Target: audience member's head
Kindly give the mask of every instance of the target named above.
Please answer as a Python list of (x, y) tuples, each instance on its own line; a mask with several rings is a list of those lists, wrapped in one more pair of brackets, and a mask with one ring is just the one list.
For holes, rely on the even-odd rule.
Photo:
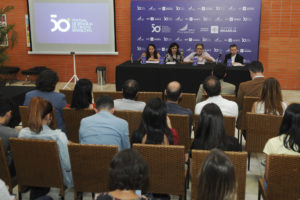
[(148, 182), (148, 166), (146, 161), (140, 153), (133, 149), (127, 149), (119, 152), (114, 156), (110, 164), (109, 173), (110, 190), (140, 190), (147, 186)]
[(102, 110), (106, 110), (112, 113), (114, 112), (114, 104), (113, 100), (110, 96), (106, 95), (101, 95), (96, 101), (96, 112), (100, 112)]
[(232, 56), (236, 55), (238, 51), (237, 45), (236, 44), (232, 44), (231, 46), (230, 44), (230, 52)]
[(213, 75), (219, 79), (219, 80), (223, 79), (226, 75), (226, 66), (224, 64), (218, 63), (215, 65), (214, 66), (212, 71), (212, 75)]
[(53, 107), (51, 103), (42, 98), (38, 97), (33, 97), (35, 98), (32, 98), (29, 104), (29, 114), (28, 125), (31, 131), (38, 133), (41, 131), (42, 131), (43, 125), (50, 125), (52, 122), (52, 117)]
[(288, 106), (284, 114), (280, 129), (280, 131), (279, 135), (286, 134), (286, 136), (284, 139), (284, 146), (287, 148), (300, 153), (300, 104), (294, 103)]
[(8, 124), (12, 116), (13, 105), (12, 104), (10, 100), (6, 98), (2, 97), (0, 97), (0, 123), (4, 125)]
[(153, 44), (148, 44), (146, 54), (147, 59), (151, 57), (152, 54), (156, 60), (158, 57), (157, 58), (157, 53), (156, 46)]
[(165, 95), (167, 96), (167, 100), (177, 102), (175, 101), (179, 101), (178, 100), (181, 95), (181, 86), (179, 82), (175, 81), (171, 82), (167, 85), (167, 87), (165, 91)]
[(279, 113), (280, 115), (283, 114), (282, 99), (282, 95), (280, 85), (278, 81), (274, 78), (269, 78), (265, 80), (262, 88), (262, 92), (261, 94), (260, 101), (264, 103), (265, 109), (265, 114), (275, 114)]
[(197, 190), (198, 188), (197, 200), (234, 200), (236, 196), (236, 184), (235, 173), (233, 165), (230, 159), (224, 152), (217, 149), (213, 149), (207, 157), (203, 163), (201, 171), (198, 185)]
[(42, 72), (41, 73), (38, 77), (36, 81), (36, 88), (41, 91), (47, 92), (51, 92), (55, 90), (55, 87), (59, 79), (56, 72), (55, 72), (51, 70), (46, 70)]
[(196, 53), (200, 55), (202, 54), (204, 49), (204, 45), (202, 43), (198, 43), (195, 45)]
[(141, 142), (145, 135), (146, 135), (146, 139), (145, 143), (148, 144), (162, 144), (164, 141), (164, 135), (166, 135), (170, 144), (173, 144), (173, 140), (172, 135), (167, 123), (167, 113), (166, 104), (159, 98), (153, 98), (148, 101), (146, 105), (142, 114), (142, 119), (139, 127), (134, 133), (132, 139), (132, 143), (136, 143)]
[(176, 43), (171, 43), (168, 49), (168, 54), (173, 55), (179, 55), (180, 54), (179, 49), (179, 45)]
[(70, 107), (72, 108), (81, 109), (88, 108), (89, 106), (92, 102), (92, 82), (88, 79), (80, 79), (76, 84), (73, 93), (71, 105)]
[(216, 104), (212, 103), (207, 103), (203, 108), (200, 114), (200, 116), (198, 122), (197, 130), (196, 130), (194, 142), (195, 142), (205, 150), (209, 150), (213, 148), (217, 148), (224, 149), (225, 147), (225, 132), (223, 115), (220, 109)]
[(264, 69), (262, 63), (258, 61), (255, 61), (251, 62), (248, 66), (248, 67), (250, 74), (251, 78), (252, 78), (258, 75), (262, 75), (264, 71)]
[(214, 76), (208, 76), (204, 81), (203, 87), (209, 98), (210, 97), (216, 96), (220, 95), (221, 91), (221, 85), (219, 79)]
[(127, 99), (132, 99), (132, 100), (136, 99), (138, 91), (139, 91), (139, 85), (137, 81), (132, 79), (130, 79), (124, 82), (122, 87), (123, 93), (123, 97)]

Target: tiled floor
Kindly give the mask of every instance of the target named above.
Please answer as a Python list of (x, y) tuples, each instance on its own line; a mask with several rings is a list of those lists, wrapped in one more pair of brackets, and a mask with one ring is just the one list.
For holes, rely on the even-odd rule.
[[(261, 165), (261, 161), (264, 157), (264, 154), (252, 154), (251, 157), (250, 167), (250, 171), (247, 171), (246, 188), (246, 200), (256, 200), (258, 196), (258, 184), (257, 182), (258, 178), (263, 176), (265, 168)], [(295, 102), (300, 103), (300, 91), (286, 90), (282, 90), (284, 101), (288, 103), (293, 103)], [(94, 84), (93, 89), (95, 91), (99, 90), (114, 91), (115, 89), (115, 84), (107, 84), (103, 86), (99, 86), (98, 84)], [(73, 200), (73, 189), (67, 189), (65, 192), (65, 200)], [(59, 199), (58, 194), (59, 190), (55, 188), (52, 188), (49, 194), (51, 196), (55, 199)], [(91, 200), (92, 198), (90, 193), (84, 193), (84, 200)], [(56, 91), (64, 87), (66, 83), (57, 83)], [(29, 200), (29, 193), (27, 193), (22, 195), (24, 200)], [(190, 188), (187, 192), (187, 199), (190, 200)], [(74, 83), (70, 83), (68, 88), (73, 89)], [(20, 82), (13, 85), (22, 85), (22, 82)], [(179, 199), (175, 196), (172, 196), (172, 199)], [(243, 139), (243, 148), (245, 144), (245, 142)], [(15, 195), (16, 193), (17, 187), (14, 191)]]

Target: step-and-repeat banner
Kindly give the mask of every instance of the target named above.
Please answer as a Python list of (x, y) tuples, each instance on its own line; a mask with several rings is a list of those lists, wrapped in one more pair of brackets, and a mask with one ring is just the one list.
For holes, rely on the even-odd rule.
[(261, 0), (191, 0), (178, 1), (174, 0), (170, 1), (164, 0), (148, 1), (150, 0), (131, 0), (131, 28), (132, 54), (134, 60), (138, 59), (142, 53), (146, 51), (147, 45), (151, 43), (155, 44), (159, 53), (164, 57), (167, 53), (169, 45), (174, 42), (178, 43), (180, 48), (184, 52), (184, 56), (186, 56), (195, 50), (195, 43), (203, 43), (207, 52), (216, 58), (222, 53), (222, 59), (224, 59), (225, 54), (229, 53), (229, 45), (236, 44), (239, 49), (239, 53), (245, 58), (245, 62), (249, 62), (258, 59), (259, 36), (261, 5)]

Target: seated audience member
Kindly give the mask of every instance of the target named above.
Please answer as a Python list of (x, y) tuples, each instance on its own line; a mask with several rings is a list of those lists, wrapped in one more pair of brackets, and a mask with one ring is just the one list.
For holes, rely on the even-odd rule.
[(263, 151), (266, 155), (275, 154), (299, 155), (300, 155), (300, 104), (293, 103), (288, 106), (284, 114), (282, 122), (280, 128), (279, 132), (279, 136), (269, 139), (266, 144)]
[[(226, 66), (220, 63), (219, 63), (215, 65), (214, 64), (211, 74), (212, 75), (218, 78), (220, 82), (221, 86), (221, 94), (232, 95), (236, 94), (235, 93), (235, 85), (232, 84), (224, 81), (223, 79), (227, 76), (226, 70)], [(196, 101), (197, 103), (201, 101), (202, 100), (202, 96), (204, 92), (203, 85), (204, 84), (200, 84), (196, 99)]]
[(242, 150), (241, 146), (236, 138), (231, 136), (226, 135), (225, 131), (223, 115), (220, 109), (216, 104), (212, 103), (207, 103), (203, 108), (200, 114), (198, 125), (197, 129), (195, 133), (195, 137), (191, 147), (191, 149), (210, 150), (216, 148), (226, 151), (240, 151)]
[(199, 43), (197, 44), (196, 45), (196, 52), (193, 52), (186, 57), (184, 58), (184, 62), (190, 63), (194, 63), (193, 62), (194, 57), (197, 57), (198, 61), (197, 63), (200, 64), (204, 64), (208, 62), (214, 62), (215, 60), (214, 58), (209, 55), (210, 54), (205, 51), (203, 51), (204, 49), (204, 45)]
[(73, 92), (71, 106), (70, 106), (71, 108), (80, 109), (84, 109), (86, 108), (93, 109), (92, 98), (92, 88), (93, 86), (91, 81), (87, 79), (80, 79), (76, 84)]
[(184, 58), (183, 59), (183, 55), (180, 53), (179, 49), (179, 45), (176, 43), (171, 43), (168, 49), (168, 52), (165, 57), (165, 62), (171, 62), (182, 63)]
[(254, 61), (249, 65), (248, 66), (249, 72), (252, 79), (252, 80), (240, 83), (239, 87), (236, 101), (238, 105), (239, 111), (239, 116), (237, 122), (237, 127), (241, 129), (241, 115), (243, 108), (243, 102), (244, 96), (248, 96), (259, 97), (261, 94), (263, 84), (265, 79), (264, 78), (263, 71), (264, 71), (262, 63), (258, 61)]
[(259, 100), (260, 101), (255, 102), (252, 107), (252, 112), (264, 114), (283, 115), (284, 112), (287, 106), (282, 100), (282, 95), (279, 82), (274, 78), (269, 78), (264, 81), (264, 83), (262, 89), (261, 96)]
[(0, 98), (0, 137), (2, 140), (2, 141), (4, 148), (5, 153), (7, 160), (8, 166), (10, 170), (11, 176), (14, 176), (15, 174), (15, 170), (13, 162), (12, 155), (10, 151), (9, 138), (12, 137), (18, 137), (18, 133), (16, 130), (16, 129), (6, 126), (9, 122), (12, 117), (12, 105), (10, 101), (9, 100), (4, 98)]
[(181, 92), (181, 86), (179, 82), (175, 81), (169, 83), (165, 91), (165, 94), (167, 98), (166, 105), (167, 109), (167, 113), (174, 114), (187, 114), (189, 117), (189, 121), (190, 127), (192, 126), (193, 114), (191, 110), (189, 109), (184, 108), (177, 104), (182, 95)]
[(102, 95), (97, 99), (96, 104), (96, 109), (95, 107), (96, 114), (82, 119), (80, 124), (79, 135), (80, 143), (85, 144), (92, 144), (113, 145), (117, 145), (119, 150), (130, 148), (129, 139), (128, 123), (124, 120), (113, 115), (114, 111), (114, 103), (111, 97), (106, 95)]
[(139, 61), (141, 58), (142, 57), (146, 57), (146, 60), (149, 61), (159, 61), (161, 56), (160, 55), (157, 51), (156, 46), (153, 44), (149, 44), (147, 47), (147, 51), (143, 53), (142, 54), (140, 58)]
[[(73, 183), (69, 156), (68, 147), (68, 140), (64, 132), (59, 129), (53, 130), (48, 126), (52, 123), (52, 116), (53, 108), (50, 102), (47, 101), (42, 98), (38, 97), (33, 97), (29, 104), (29, 112), (28, 127), (21, 129), (19, 136), (21, 138), (31, 139), (50, 140), (55, 140), (58, 146), (58, 150), (63, 176), (64, 185), (68, 187), (73, 187)], [(30, 195), (30, 199), (34, 199), (38, 197), (37, 194), (42, 196), (49, 192), (50, 188), (33, 188)]]
[(114, 100), (114, 106), (115, 110), (128, 110), (139, 111), (143, 111), (144, 108), (146, 104), (145, 103), (145, 102), (140, 101), (136, 101), (139, 89), (139, 85), (137, 81), (132, 79), (130, 79), (125, 82), (122, 87), (123, 97), (125, 98), (121, 99), (118, 99)]
[(14, 195), (10, 195), (8, 190), (4, 182), (0, 179), (0, 199), (3, 200), (17, 200)]
[(244, 60), (243, 55), (242, 57), (239, 53), (238, 55), (238, 49), (236, 44), (232, 44), (231, 46), (230, 44), (230, 54), (226, 54), (224, 61), (224, 64), (227, 65), (227, 60), (230, 59), (231, 59), (232, 65), (237, 65), (237, 63), (243, 64), (244, 62)]
[(131, 140), (131, 144), (135, 143), (152, 144), (167, 144), (165, 145), (174, 144), (178, 144), (178, 134), (176, 130), (172, 128), (169, 118), (167, 116), (167, 111), (165, 103), (161, 99), (157, 98), (154, 98), (148, 101), (142, 114), (141, 122), (139, 128), (135, 131), (133, 133)]
[(65, 132), (65, 124), (63, 116), (62, 109), (67, 106), (65, 95), (61, 93), (54, 92), (55, 88), (56, 85), (59, 79), (58, 78), (57, 73), (51, 70), (44, 70), (39, 76), (36, 81), (36, 90), (34, 90), (27, 92), (25, 98), (24, 105), (28, 107), (29, 103), (33, 97), (40, 97), (48, 101), (52, 104), (55, 109), (56, 119), (58, 128)]
[(198, 186), (197, 191), (197, 200), (236, 200), (236, 183), (235, 172), (234, 167), (229, 157), (223, 152), (217, 149), (213, 149), (204, 161), (201, 169)]
[(149, 179), (148, 178), (148, 165), (146, 161), (141, 154), (137, 151), (133, 149), (127, 149), (119, 152), (114, 156), (110, 164), (109, 171), (109, 178), (110, 192), (100, 193), (96, 198), (96, 200), (106, 200), (127, 199), (136, 200), (147, 199), (144, 197), (137, 195), (136, 190), (141, 190), (147, 187)]
[(203, 85), (205, 93), (207, 94), (208, 98), (207, 100), (201, 102), (196, 104), (195, 110), (195, 114), (200, 114), (201, 111), (204, 106), (209, 103), (215, 103), (221, 110), (224, 116), (233, 116), (237, 118), (238, 114), (238, 108), (237, 104), (233, 101), (228, 100), (224, 98), (220, 95), (221, 91), (221, 85), (219, 80), (214, 76), (208, 76), (204, 81), (204, 85)]

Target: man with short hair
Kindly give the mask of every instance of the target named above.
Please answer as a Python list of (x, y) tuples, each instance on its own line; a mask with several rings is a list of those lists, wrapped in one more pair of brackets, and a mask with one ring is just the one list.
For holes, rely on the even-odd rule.
[(18, 137), (18, 132), (14, 129), (7, 126), (6, 126), (9, 122), (11, 120), (12, 114), (12, 105), (10, 101), (9, 100), (2, 97), (0, 99), (0, 138), (2, 139), (2, 143), (4, 147), (4, 149), (6, 156), (11, 175), (14, 176), (15, 174), (15, 170), (12, 158), (12, 155), (10, 151), (9, 140), (10, 137)]
[[(212, 69), (211, 75), (215, 76), (216, 77), (220, 80), (221, 88), (221, 94), (234, 95), (235, 93), (235, 85), (228, 83), (223, 80), (227, 75), (226, 70), (227, 72), (226, 67), (224, 64), (218, 63), (217, 64), (213, 66), (213, 71)], [(204, 84), (200, 84), (196, 99), (196, 101), (197, 103), (201, 101), (202, 100), (202, 96), (204, 92), (203, 85)]]
[(132, 79), (130, 79), (125, 82), (122, 87), (123, 95), (124, 98), (122, 99), (118, 99), (114, 100), (115, 110), (128, 110), (139, 111), (143, 111), (144, 108), (146, 104), (145, 103), (145, 102), (140, 101), (136, 101), (138, 90), (139, 92), (139, 85), (137, 81)]
[(96, 106), (95, 110), (96, 114), (82, 119), (80, 124), (79, 135), (80, 143), (85, 144), (92, 144), (113, 145), (117, 145), (119, 150), (130, 148), (129, 138), (128, 123), (124, 120), (113, 115), (114, 109), (114, 103), (111, 97), (103, 95), (98, 98), (96, 102)]
[(189, 116), (189, 124), (191, 128), (193, 117), (192, 110), (184, 108), (177, 104), (182, 95), (181, 92), (181, 86), (179, 82), (175, 81), (168, 83), (166, 90), (165, 88), (165, 95), (167, 98), (166, 106), (167, 108), (167, 113), (174, 114), (185, 114)]
[(238, 108), (237, 104), (233, 101), (228, 101), (230, 100), (225, 99), (220, 95), (221, 91), (221, 85), (219, 79), (214, 76), (210, 76), (205, 79), (203, 87), (206, 94), (208, 95), (208, 99), (197, 104), (196, 105), (195, 110), (195, 114), (200, 114), (204, 106), (209, 103), (214, 103), (218, 105), (224, 116), (233, 116), (237, 118), (238, 114)]
[(244, 96), (248, 96), (259, 97), (261, 94), (262, 87), (265, 79), (264, 78), (263, 71), (264, 71), (262, 63), (258, 61), (253, 61), (248, 67), (250, 75), (250, 76), (252, 80), (240, 83), (238, 92), (237, 97), (237, 101), (236, 99), (239, 109), (239, 117), (237, 123), (238, 128), (240, 128), (240, 118), (243, 107), (243, 102)]
[(216, 60), (205, 51), (203, 51), (204, 49), (204, 45), (200, 43), (199, 43), (197, 44), (196, 45), (196, 52), (193, 52), (186, 57), (184, 58), (184, 62), (191, 63), (193, 63), (193, 59), (196, 57), (198, 61), (197, 64), (205, 64), (207, 62), (213, 62)]
[(231, 59), (232, 65), (237, 65), (237, 63), (243, 64), (244, 62), (244, 60), (243, 55), (242, 57), (239, 53), (238, 55), (238, 49), (236, 44), (232, 44), (231, 46), (230, 44), (230, 54), (226, 54), (224, 61), (224, 64), (227, 65), (228, 58), (229, 59)]

